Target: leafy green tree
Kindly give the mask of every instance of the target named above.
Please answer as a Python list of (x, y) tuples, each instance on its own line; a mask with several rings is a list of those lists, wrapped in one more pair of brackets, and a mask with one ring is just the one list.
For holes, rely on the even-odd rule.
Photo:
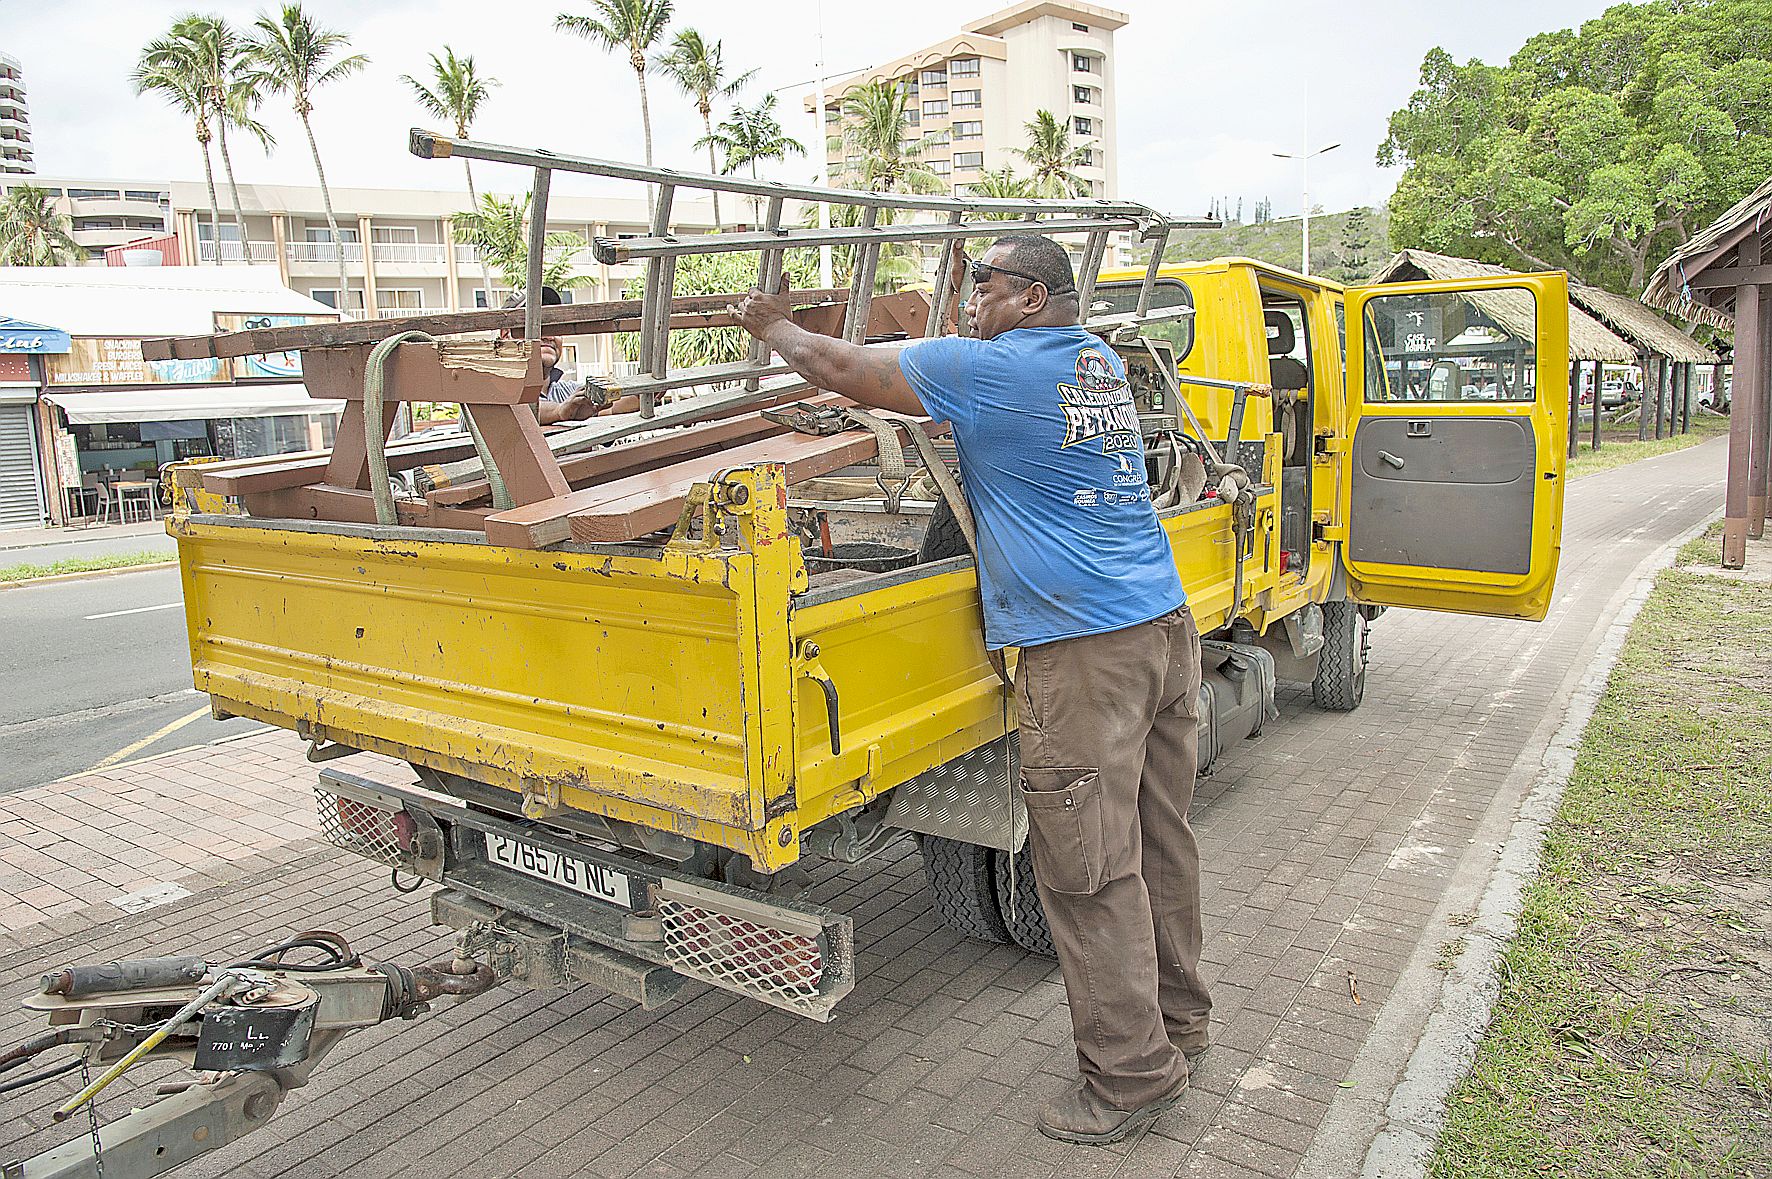
[[(678, 260), (672, 290), (677, 296), (733, 293), (735, 298), (758, 283), (759, 255), (755, 253), (687, 255)], [(690, 367), (737, 362), (747, 355), (750, 337), (739, 327), (675, 330), (669, 334), (669, 364), (674, 367)], [(787, 250), (783, 260), (783, 289), (809, 288), (817, 278), (817, 250)], [(637, 333), (616, 333), (616, 349), (629, 361), (639, 359), (639, 337)], [(639, 300), (644, 294), (644, 277), (635, 277), (625, 285), (622, 298)]]
[(1032, 174), (1030, 184), (1036, 196), (1056, 198), (1090, 195), (1092, 184), (1077, 175), (1073, 169), (1086, 165), (1091, 158), (1092, 144), (1071, 146), (1069, 125), (1049, 110), (1036, 110), (1035, 118), (1024, 125), (1029, 146), (1015, 151), (1029, 166)]
[(195, 136), (202, 155), (209, 199), (210, 239), (218, 244), (212, 263), (220, 265), (219, 205), (210, 146), (213, 138), (207, 92), (201, 73), (188, 45), (163, 36), (145, 46), (132, 75), (132, 82), (137, 94), (157, 94), (193, 122)]
[(1511, 265), (1569, 268), (1590, 282), (1635, 294), (1651, 266), (1772, 173), (1772, 8), (1761, 0), (1655, 1), (1616, 5), (1579, 28), (1533, 36), (1504, 66), (1457, 62), (1437, 48), (1423, 60), (1420, 88), (1393, 117), (1378, 162), (1407, 165), (1391, 203), (1393, 242)]
[(276, 16), (261, 15), (255, 23), (253, 58), (267, 93), (287, 94), (306, 134), (321, 190), (323, 205), (337, 257), (341, 309), (347, 305), (349, 285), (343, 249), (338, 246), (341, 236), (311, 119), (314, 90), (359, 72), (369, 61), (362, 53), (334, 58), (350, 46), (348, 36), (317, 23), (298, 3), (285, 3)]
[[(685, 94), (692, 97), (704, 124), (704, 135), (698, 144), (705, 144), (708, 152), (710, 173), (718, 170), (711, 117), (714, 99), (729, 98), (754, 79), (758, 71), (753, 68), (729, 80), (725, 76), (722, 41), (705, 39), (697, 29), (682, 29), (673, 39), (671, 51), (658, 60), (658, 69), (674, 81)], [(722, 228), (718, 194), (716, 190), (712, 195), (716, 231)]]
[[(275, 142), (268, 129), (254, 117), (262, 100), (263, 76), (256, 70), (252, 43), (219, 16), (190, 13), (177, 19), (165, 37), (154, 40), (145, 48), (136, 74), (138, 92), (148, 87), (165, 93), (188, 84), (203, 105), (205, 132), (212, 119), (230, 193), (244, 260), (250, 263), (250, 242), (228, 144), (228, 129), (245, 130), (267, 150)], [(170, 85), (144, 85), (162, 77), (178, 80)], [(218, 235), (214, 240), (218, 260), (223, 246)]]
[(841, 104), (841, 140), (846, 154), (859, 162), (847, 171), (846, 184), (874, 191), (937, 194), (947, 193), (947, 184), (920, 159), (920, 144), (908, 138), (908, 89), (902, 83), (883, 81), (861, 85), (844, 93)]
[[(491, 89), (501, 84), (497, 79), (480, 74), (471, 55), (459, 57), (446, 45), (441, 56), (435, 53), (430, 54), (431, 78), (427, 84), (409, 75), (401, 76), (422, 109), (433, 117), (451, 121), (455, 138), (467, 138), (476, 117), (489, 98)], [(473, 181), (470, 161), (463, 157), (471, 207), (479, 208), (479, 201)]]
[(76, 263), (85, 257), (85, 251), (73, 240), (71, 219), (56, 209), (54, 196), (46, 189), (26, 183), (13, 186), (0, 202), (0, 265), (33, 266), (61, 266)]
[[(639, 86), (645, 164), (653, 165), (653, 143), (645, 75), (648, 67), (648, 54), (663, 36), (673, 14), (672, 0), (590, 0), (595, 15), (557, 14), (554, 28), (587, 39), (612, 52), (626, 51)], [(647, 190), (651, 203), (651, 186)]]
[[(528, 225), (532, 194), (504, 199), (490, 193), (482, 195), (475, 210), (457, 215), (454, 227), (456, 241), (475, 246), (485, 267), (498, 272), (504, 285), (513, 290), (524, 289), (528, 279)], [(592, 281), (589, 275), (575, 273), (578, 252), (587, 245), (581, 237), (565, 231), (552, 231), (546, 234), (542, 283), (563, 290), (581, 287)]]
[[(753, 107), (735, 106), (731, 116), (694, 145), (719, 150), (722, 160), (719, 170), (720, 174), (729, 174), (747, 166), (753, 179), (758, 178), (757, 166), (760, 162), (783, 161), (791, 154), (806, 155), (806, 148), (798, 141), (786, 135), (775, 114), (777, 95), (769, 92)], [(757, 211), (760, 202), (753, 197), (753, 222), (760, 219)]]

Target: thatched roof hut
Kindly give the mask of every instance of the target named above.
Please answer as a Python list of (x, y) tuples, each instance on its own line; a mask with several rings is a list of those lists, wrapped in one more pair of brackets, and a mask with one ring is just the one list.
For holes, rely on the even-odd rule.
[[(1691, 284), (1705, 271), (1729, 269), (1737, 263), (1741, 240), (1770, 228), (1768, 211), (1772, 204), (1772, 178), (1768, 180), (1668, 257), (1654, 272), (1641, 298), (1645, 303), (1691, 320), (1733, 332), (1734, 322), (1735, 283), (1709, 282), (1696, 292)], [(1761, 258), (1772, 255), (1763, 245)]]
[(1716, 364), (1720, 358), (1640, 302), (1603, 289), (1571, 281), (1570, 300), (1598, 319), (1616, 334), (1637, 346), (1640, 352), (1662, 357), (1676, 363)]
[[(1481, 262), (1408, 248), (1395, 255), (1370, 281), (1377, 283), (1428, 280), (1453, 280), (1513, 274), (1517, 272)], [(1637, 349), (1573, 304), (1569, 308), (1569, 355), (1571, 360), (1631, 363), (1637, 359)], [(1535, 333), (1535, 313), (1530, 296), (1523, 291), (1479, 291), (1463, 296), (1498, 325), (1516, 337), (1531, 338)]]

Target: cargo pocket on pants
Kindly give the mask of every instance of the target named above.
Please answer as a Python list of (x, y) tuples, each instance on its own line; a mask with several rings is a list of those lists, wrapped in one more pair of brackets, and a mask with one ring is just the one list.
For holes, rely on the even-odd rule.
[(1036, 769), (1023, 767), (1021, 775), (1022, 796), (1027, 809), (1038, 882), (1058, 894), (1092, 895), (1103, 886), (1104, 842), (1098, 770), (1086, 768), (1058, 768)]

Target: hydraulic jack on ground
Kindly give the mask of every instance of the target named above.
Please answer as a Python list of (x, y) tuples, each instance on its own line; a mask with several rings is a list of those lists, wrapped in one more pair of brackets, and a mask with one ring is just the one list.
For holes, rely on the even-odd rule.
[[(91, 1133), (27, 1159), (0, 1163), (0, 1179), (149, 1179), (211, 1152), (267, 1124), (288, 1090), (299, 1088), (347, 1033), (395, 1019), (413, 1020), (441, 996), (473, 997), (496, 983), (493, 968), (462, 956), (412, 968), (389, 964), (365, 964), (336, 932), (305, 932), (246, 960), (215, 964), (194, 956), (129, 960), (65, 968), (44, 976), (41, 992), (26, 999), (23, 1006), (46, 1015), (49, 1030), (0, 1055), (0, 1096), (79, 1070), (84, 1087), (53, 1113), (56, 1122), (82, 1115)], [(93, 1100), (129, 1068), (150, 1059), (177, 1059), (198, 1075), (159, 1087), (160, 1098), (101, 1128)], [(75, 1047), (78, 1057), (26, 1073), (31, 1060), (60, 1047)]]

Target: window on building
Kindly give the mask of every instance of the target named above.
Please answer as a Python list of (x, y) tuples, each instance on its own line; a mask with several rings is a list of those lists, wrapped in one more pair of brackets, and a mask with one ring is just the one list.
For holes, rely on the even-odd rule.
[(69, 188), (66, 195), (71, 199), (83, 200), (92, 199), (120, 199), (120, 190), (111, 189)]
[(950, 61), (948, 68), (950, 75), (954, 77), (976, 77), (980, 75), (981, 69), (980, 58), (960, 58)]
[(388, 318), (424, 311), (423, 290), (415, 288), (397, 288), (385, 289), (378, 287), (376, 297), (379, 318)]
[(164, 229), (164, 222), (142, 218), (132, 218), (125, 221), (126, 227), (131, 229), (159, 231)]
[(117, 218), (74, 218), (73, 223), (74, 230), (81, 231), (112, 230), (124, 228), (122, 220)]
[(940, 116), (948, 113), (948, 104), (946, 100), (925, 100), (922, 105), (922, 113), (927, 116)]
[(1075, 72), (1093, 72), (1094, 67), (1092, 58), (1086, 54), (1072, 53), (1072, 67)]
[(214, 240), (212, 229), (219, 231), (220, 241), (237, 243), (241, 240), (238, 225), (232, 222), (222, 222), (215, 226), (205, 218), (197, 221), (197, 229), (199, 240), (205, 242)]
[(1078, 157), (1079, 165), (1087, 167), (1096, 166), (1098, 162), (1096, 150), (1086, 147), (1079, 149)]
[[(333, 242), (332, 231), (327, 225), (318, 227), (305, 227), (304, 232), (305, 240), (309, 242)], [(360, 230), (356, 228), (350, 228), (340, 227), (338, 240), (344, 242), (360, 242)]]
[(972, 139), (983, 138), (983, 121), (962, 121), (954, 123), (952, 128), (953, 138), (958, 139)]
[(1096, 135), (1096, 121), (1088, 117), (1078, 116), (1073, 118), (1073, 129), (1075, 134), (1082, 135)]
[(957, 169), (978, 169), (983, 167), (983, 154), (980, 150), (976, 152), (956, 152), (953, 157), (953, 166)]
[(950, 174), (951, 170), (951, 163), (947, 160), (930, 160), (927, 165), (933, 173), (939, 176), (945, 176)]
[[(334, 309), (339, 308), (338, 288), (312, 288), (309, 292), (310, 297)], [(362, 312), (365, 306), (363, 289), (353, 287), (348, 294), (347, 310), (353, 312)]]
[(948, 79), (946, 70), (924, 70), (919, 77), (923, 86), (946, 86)]
[(947, 129), (926, 131), (922, 137), (922, 144), (925, 148), (941, 146), (950, 143), (953, 133)]
[[(63, 194), (61, 189), (52, 187), (42, 187), (41, 191), (45, 193), (52, 198), (60, 198)], [(17, 192), (21, 186), (16, 186), (8, 190), (10, 192)]]
[(1072, 30), (1079, 32), (1088, 33), (1091, 29), (1085, 24), (1076, 22), (1072, 22)]
[(169, 199), (168, 194), (162, 192), (149, 190), (125, 190), (124, 195), (125, 199), (139, 201), (145, 201), (157, 203), (166, 203)]
[(825, 114), (825, 121), (827, 125), (841, 122), (841, 112), (839, 108), (831, 107), (827, 107)]
[(920, 125), (921, 118), (921, 114), (918, 108), (914, 104), (906, 107), (905, 117), (906, 123), (913, 126)]
[(982, 90), (956, 90), (951, 92), (952, 105), (957, 109), (964, 108), (976, 108), (982, 105)]
[(1087, 86), (1073, 86), (1073, 100), (1080, 104), (1090, 104), (1094, 102), (1094, 90)]
[(376, 226), (371, 228), (372, 242), (379, 243), (412, 244), (417, 243), (417, 232), (415, 227), (401, 227), (397, 226), (387, 227)]

